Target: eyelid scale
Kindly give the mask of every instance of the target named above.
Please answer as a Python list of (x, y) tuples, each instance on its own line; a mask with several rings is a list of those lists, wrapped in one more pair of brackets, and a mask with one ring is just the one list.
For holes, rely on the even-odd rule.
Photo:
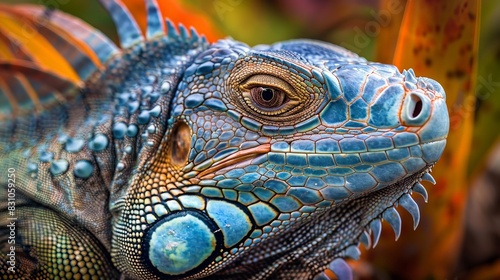
[(262, 87), (269, 87), (277, 89), (283, 91), (291, 100), (295, 94), (295, 90), (290, 84), (283, 80), (279, 78), (270, 75), (266, 75), (258, 74), (259, 75), (254, 75), (245, 80), (240, 87), (245, 90), (249, 90), (250, 88), (259, 86)]

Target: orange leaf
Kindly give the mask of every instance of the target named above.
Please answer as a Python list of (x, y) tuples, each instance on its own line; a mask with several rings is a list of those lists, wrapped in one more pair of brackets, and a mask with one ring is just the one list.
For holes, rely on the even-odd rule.
[(159, 1), (159, 5), (163, 15), (171, 20), (176, 24), (181, 23), (187, 27), (194, 26), (199, 33), (205, 35), (205, 36), (209, 42), (214, 42), (226, 36), (215, 26), (215, 25), (211, 19), (208, 15), (189, 6), (183, 1), (176, 0), (178, 1)]
[(382, 250), (378, 249), (371, 252), (377, 262), (381, 262), (393, 273), (406, 279), (422, 279), (427, 278), (442, 279), (449, 278), (452, 273), (460, 246), (463, 215), (468, 188), (467, 165), (471, 149), (474, 105), (475, 96), (473, 91), (476, 78), (480, 0), (426, 1), (408, 0), (394, 56), (393, 63), (401, 69), (413, 68), (418, 75), (432, 78), (440, 82), (446, 92), (451, 124), (446, 150), (436, 166), (434, 175), (438, 183), (436, 187), (430, 188), (430, 203), (422, 207), (422, 218), (421, 225), (414, 233), (407, 227), (403, 228), (402, 239), (396, 243), (381, 244)]
[[(173, 1), (158, 1), (159, 6), (162, 13), (163, 17), (168, 18), (176, 24), (181, 23), (187, 27), (193, 26), (201, 34), (205, 35), (208, 41), (213, 42), (223, 37), (223, 35), (213, 23), (209, 16), (186, 5), (185, 1), (177, 0)], [(147, 18), (145, 2), (144, 0), (123, 0), (123, 2), (128, 8), (136, 20), (143, 33), (145, 33), (147, 25)]]
[(38, 33), (35, 26), (29, 21), (25, 19), (15, 17), (7, 11), (1, 9), (0, 14), (0, 32), (10, 39), (11, 43), (22, 46), (29, 54), (33, 56), (33, 60), (42, 68), (48, 69), (75, 83), (79, 83), (80, 79), (78, 75), (68, 62), (42, 35)]

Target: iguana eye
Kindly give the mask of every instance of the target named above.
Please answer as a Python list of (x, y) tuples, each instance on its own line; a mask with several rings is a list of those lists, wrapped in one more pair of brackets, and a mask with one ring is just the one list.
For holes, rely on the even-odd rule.
[[(317, 113), (324, 100), (325, 91), (324, 87), (318, 85), (318, 81), (314, 79), (309, 80), (302, 74), (300, 75), (295, 71), (279, 66), (274, 62), (253, 62), (254, 59), (240, 61), (225, 81), (224, 88), (224, 92), (235, 111), (241, 114), (245, 117), (245, 123), (251, 122), (256, 124), (255, 128), (260, 125), (275, 126), (290, 126), (304, 121)], [(255, 61), (259, 61), (257, 57)]]
[(269, 87), (255, 87), (250, 89), (250, 94), (251, 100), (257, 108), (265, 111), (276, 110), (281, 108), (288, 100), (288, 98), (286, 94), (280, 90)]
[(258, 74), (250, 77), (240, 85), (242, 96), (247, 106), (254, 112), (261, 115), (273, 116), (283, 114), (297, 105), (298, 101), (294, 96), (296, 95), (295, 90), (288, 83), (281, 79), (270, 75), (266, 75)]

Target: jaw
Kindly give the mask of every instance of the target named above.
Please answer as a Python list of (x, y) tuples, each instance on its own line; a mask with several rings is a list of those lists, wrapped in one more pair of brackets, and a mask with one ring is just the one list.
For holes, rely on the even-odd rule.
[[(401, 230), (401, 219), (395, 207), (401, 206), (410, 212), (414, 220), (414, 228), (418, 223), (420, 215), (418, 206), (411, 196), (413, 192), (421, 193), (427, 201), (427, 194), (425, 189), (420, 183), (421, 179), (433, 180), (428, 173), (441, 154), (444, 146), (442, 139), (421, 144), (422, 157), (419, 164), (404, 166), (408, 173), (412, 173), (387, 186), (376, 188), (369, 192), (356, 194), (327, 208), (319, 208), (314, 212), (293, 224), (273, 237), (262, 240), (259, 245), (250, 248), (214, 275), (215, 279), (231, 279), (253, 275), (252, 279), (281, 278), (288, 278), (292, 275), (298, 279), (307, 279), (326, 269), (330, 265), (335, 272), (332, 260), (348, 258), (358, 259), (360, 254), (358, 247), (361, 242), (367, 247), (375, 246), (380, 238), (382, 219), (387, 221), (394, 230), (398, 240)], [(236, 168), (243, 168), (253, 160), (269, 153), (271, 144), (263, 144), (256, 147), (239, 151), (222, 159), (199, 173), (190, 181), (208, 179)]]
[[(428, 198), (427, 191), (420, 181), (427, 181), (433, 184), (437, 183), (430, 174), (434, 163), (428, 165), (420, 171), (385, 188), (345, 203), (344, 205), (339, 205), (339, 209), (333, 211), (338, 214), (344, 213), (351, 218), (346, 219), (346, 227), (353, 229), (346, 233), (342, 234), (342, 230), (334, 236), (340, 240), (344, 240), (341, 245), (332, 256), (328, 268), (334, 272), (339, 279), (352, 279), (352, 273), (351, 269), (344, 259), (347, 258), (358, 260), (361, 253), (358, 248), (360, 243), (363, 243), (366, 249), (374, 248), (377, 244), (381, 235), (382, 221), (385, 220), (393, 228), (396, 242), (401, 234), (401, 218), (397, 210), (404, 208), (413, 217), (413, 229), (415, 230), (418, 225), (420, 218), (420, 211), (417, 204), (412, 197), (412, 193), (418, 193), (427, 202)], [(318, 276), (325, 273), (321, 272)]]
[[(278, 279), (286, 278), (293, 274), (295, 278), (308, 279), (314, 277), (317, 273), (325, 270), (330, 263), (330, 268), (336, 272), (333, 260), (348, 258), (358, 259), (360, 255), (358, 247), (360, 243), (364, 243), (366, 247), (376, 246), (380, 236), (382, 219), (387, 221), (395, 231), (397, 241), (401, 228), (401, 220), (395, 207), (399, 205), (408, 210), (414, 219), (414, 228), (418, 224), (419, 214), (418, 206), (413, 200), (410, 195), (414, 192), (421, 194), (427, 202), (427, 194), (425, 188), (420, 184), (421, 180), (433, 181), (429, 173), (433, 165), (429, 165), (418, 172), (384, 188), (357, 198), (336, 205), (322, 212), (310, 216), (301, 223), (293, 226), (285, 233), (277, 237), (279, 241), (271, 239), (262, 242), (260, 246), (250, 249), (247, 254), (225, 269), (225, 274), (217, 277), (233, 277), (252, 273), (252, 279), (260, 279), (272, 276)], [(254, 269), (248, 272), (249, 267)]]
[[(379, 226), (381, 219), (385, 220), (390, 224), (394, 231), (396, 236), (396, 241), (399, 237), (401, 232), (401, 220), (395, 207), (400, 206), (408, 211), (414, 219), (413, 224), (414, 230), (417, 226), (420, 218), (418, 206), (411, 196), (412, 192), (416, 192), (423, 196), (427, 203), (427, 192), (420, 182), (423, 180), (435, 181), (430, 175), (433, 165), (428, 165), (420, 171), (389, 186), (346, 203), (346, 205), (339, 206), (342, 208), (354, 208), (359, 207), (362, 209), (359, 218), (359, 228), (366, 232), (368, 236), (373, 232), (373, 246), (375, 247), (378, 241), (380, 234), (380, 228)], [(364, 242), (363, 232), (358, 232), (356, 240)], [(367, 247), (372, 244), (368, 241)]]

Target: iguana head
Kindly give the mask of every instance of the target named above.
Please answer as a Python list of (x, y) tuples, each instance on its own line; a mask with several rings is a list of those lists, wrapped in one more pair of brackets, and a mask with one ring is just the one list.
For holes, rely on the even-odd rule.
[(336, 257), (356, 256), (359, 240), (366, 241), (367, 233), (374, 231), (375, 243), (380, 233), (380, 217), (388, 220), (399, 235), (399, 217), (393, 206), (399, 203), (408, 209), (418, 223), (418, 208), (410, 196), (412, 189), (423, 194), (425, 190), (419, 182), (440, 157), (445, 146), (449, 123), (443, 88), (436, 82), (427, 78), (416, 78), (412, 70), (401, 72), (394, 66), (369, 62), (342, 48), (322, 42), (299, 40), (252, 48), (231, 40), (221, 40), (196, 56), (187, 66), (175, 91), (166, 132), (159, 147), (146, 166), (140, 168), (126, 198), (125, 206), (117, 223), (128, 224), (115, 231), (113, 248), (116, 262), (131, 275), (138, 277), (199, 277), (215, 274), (225, 267), (224, 274), (233, 276), (251, 273), (256, 276), (299, 275), (310, 277), (322, 270)]

